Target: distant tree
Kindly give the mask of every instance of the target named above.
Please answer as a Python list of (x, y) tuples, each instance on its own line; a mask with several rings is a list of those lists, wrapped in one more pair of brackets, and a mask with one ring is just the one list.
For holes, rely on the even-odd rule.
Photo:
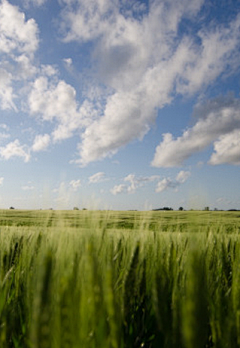
[(164, 207), (162, 208), (152, 209), (152, 211), (171, 211), (174, 209), (170, 207)]
[(78, 207), (74, 207), (73, 210), (79, 210), (79, 208)]
[(11, 206), (12, 207), (8, 208), (12, 210), (13, 209), (15, 209), (15, 208)]
[(84, 210), (88, 210), (85, 208), (81, 209)]
[(179, 211), (183, 211), (185, 209), (183, 207), (179, 207)]
[(208, 206), (204, 208), (204, 211), (209, 211), (209, 207)]

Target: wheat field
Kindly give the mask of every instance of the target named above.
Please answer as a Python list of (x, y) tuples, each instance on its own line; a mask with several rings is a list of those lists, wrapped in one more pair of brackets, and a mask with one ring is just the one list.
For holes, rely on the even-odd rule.
[(0, 222), (0, 348), (132, 348), (136, 347), (167, 348), (240, 347), (240, 212), (131, 212), (97, 211), (38, 211), (2, 210)]

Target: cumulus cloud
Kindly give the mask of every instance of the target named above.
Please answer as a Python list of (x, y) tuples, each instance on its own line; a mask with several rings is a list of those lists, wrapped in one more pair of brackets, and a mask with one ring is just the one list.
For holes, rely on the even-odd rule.
[(50, 136), (47, 134), (43, 134), (45, 135), (37, 135), (34, 140), (33, 146), (32, 147), (32, 151), (37, 152), (41, 151), (46, 150), (50, 143)]
[(99, 172), (89, 177), (89, 183), (98, 183), (106, 180), (106, 176), (104, 172)]
[(158, 182), (156, 188), (155, 192), (159, 193), (168, 189), (176, 189), (182, 184), (190, 177), (191, 173), (188, 171), (180, 171), (177, 175), (175, 179), (176, 180), (169, 178), (165, 178)]
[(137, 189), (146, 185), (149, 183), (156, 181), (157, 181), (161, 178), (157, 175), (148, 176), (142, 177), (143, 176), (138, 177), (137, 178), (135, 174), (129, 174), (122, 180), (126, 183), (124, 184), (115, 185), (110, 191), (114, 195), (125, 192), (126, 193), (134, 193)]
[(214, 152), (211, 157), (209, 163), (213, 165), (221, 164), (226, 163), (231, 164), (240, 165), (240, 129), (237, 129), (232, 132), (222, 136), (218, 140), (214, 142)]
[[(89, 59), (88, 66), (92, 72), (80, 83), (85, 87), (78, 91), (71, 85), (59, 77), (57, 66), (47, 65), (34, 66), (34, 55), (39, 46), (39, 29), (34, 19), (27, 19), (19, 7), (11, 5), (7, 0), (1, 0), (0, 8), (0, 108), (17, 110), (19, 93), (27, 93), (27, 110), (31, 114), (53, 126), (51, 134), (39, 135), (35, 138), (31, 151), (37, 152), (46, 149), (51, 142), (56, 143), (75, 135), (79, 136), (78, 158), (75, 162), (82, 165), (114, 155), (117, 151), (135, 139), (142, 140), (156, 120), (159, 110), (171, 103), (178, 96), (189, 96), (212, 84), (215, 80), (225, 74), (233, 74), (240, 65), (237, 53), (240, 45), (240, 15), (233, 16), (223, 24), (199, 22), (199, 14), (206, 1), (202, 0), (159, 1), (155, 0), (146, 3), (136, 0), (123, 1), (101, 0), (59, 0), (62, 10), (60, 25), (63, 42), (90, 43), (88, 47)], [(184, 132), (182, 136), (175, 139), (171, 133), (163, 134), (163, 140), (156, 149), (152, 165), (158, 167), (179, 166), (190, 156), (213, 143), (215, 151), (210, 160), (210, 164), (229, 163), (238, 164), (237, 151), (239, 146), (237, 140), (228, 149), (224, 144), (235, 129), (233, 125), (238, 123), (236, 112), (238, 105), (221, 108), (218, 100), (215, 106), (210, 102), (207, 106), (211, 112), (205, 108), (205, 116), (200, 116), (195, 125)], [(140, 185), (135, 178), (129, 177), (125, 184), (129, 192), (133, 192)], [(74, 61), (69, 56), (61, 61), (69, 71), (75, 72)], [(39, 6), (44, 4), (47, 0), (25, 0), (24, 4)], [(29, 151), (18, 143), (17, 147), (29, 155)], [(17, 90), (24, 80), (28, 81), (21, 91)], [(225, 160), (227, 151), (232, 154), (229, 161)], [(26, 160), (27, 156), (19, 155)], [(212, 126), (213, 132), (208, 131)], [(23, 100), (25, 112), (26, 105)]]
[[(240, 64), (235, 53), (240, 43), (239, 33), (240, 23), (240, 15), (224, 26), (217, 25), (196, 31), (189, 30), (180, 35), (179, 27), (186, 18), (190, 21), (197, 21), (197, 15), (203, 4), (203, 0), (184, 0), (176, 2), (162, 1), (152, 1), (147, 6), (143, 6), (137, 1), (126, 3), (127, 2), (104, 0), (84, 0), (74, 1), (62, 0), (66, 7), (63, 13), (63, 20), (65, 24), (65, 41), (89, 42), (95, 42), (92, 58), (99, 82), (108, 87), (103, 104), (94, 106), (100, 116), (91, 120), (83, 132), (79, 146), (80, 163), (85, 164), (113, 155), (122, 147), (135, 139), (142, 139), (156, 119), (157, 115), (156, 108), (162, 108), (171, 102), (176, 95), (190, 95), (197, 92), (214, 81), (224, 72), (233, 73), (234, 69), (229, 68)], [(166, 141), (173, 141), (167, 136)]]
[(184, 170), (180, 171), (176, 177), (176, 181), (181, 184), (183, 183), (190, 177), (191, 173), (188, 171), (182, 171)]
[[(220, 97), (209, 101), (204, 105), (199, 105), (194, 112), (198, 120), (194, 126), (184, 131), (182, 135), (175, 139), (172, 134), (168, 133), (163, 135), (163, 140), (156, 149), (152, 164), (154, 167), (169, 167), (180, 166), (193, 154), (203, 150), (213, 142), (215, 141), (214, 145), (216, 153), (211, 157), (210, 164), (216, 164), (221, 163), (220, 158), (225, 158), (225, 162), (229, 151), (229, 159), (226, 163), (238, 163), (236, 152), (239, 147), (238, 136), (240, 128), (240, 100), (232, 97), (234, 96), (229, 96), (225, 97)], [(226, 147), (226, 140), (230, 140), (232, 135), (233, 137), (231, 143)]]
[(189, 171), (184, 171), (182, 170), (177, 174), (175, 179), (169, 178), (165, 178), (161, 179), (161, 177), (157, 175), (136, 177), (135, 174), (130, 174), (128, 175), (123, 179), (124, 183), (117, 185), (116, 185), (109, 191), (114, 195), (116, 195), (122, 193), (135, 193), (137, 189), (138, 189), (145, 186), (150, 183), (154, 182), (158, 182), (154, 191), (158, 193), (171, 188), (172, 189), (176, 189), (181, 185), (187, 181), (191, 174)]
[(81, 180), (79, 179), (77, 180), (71, 180), (71, 181), (67, 183), (63, 181), (63, 182), (60, 183), (58, 187), (52, 190), (53, 193), (57, 193), (59, 194), (59, 198), (56, 200), (64, 201), (64, 195), (66, 195), (66, 202), (68, 201), (72, 193), (77, 191), (81, 186)]
[(17, 97), (17, 92), (14, 91), (14, 81), (21, 81), (34, 75), (37, 70), (32, 61), (33, 61), (34, 54), (38, 47), (39, 42), (38, 31), (38, 27), (34, 19), (30, 19), (26, 20), (25, 14), (16, 6), (10, 4), (7, 0), (3, 0), (0, 4), (0, 85), (0, 105), (3, 110), (10, 109), (17, 111), (17, 108), (14, 101)]
[(13, 157), (22, 157), (24, 160), (24, 162), (28, 162), (30, 159), (30, 155), (29, 150), (26, 145), (20, 145), (20, 143), (18, 139), (17, 139), (14, 141), (9, 143), (4, 147), (0, 147), (0, 155), (3, 159), (8, 160)]
[(0, 177), (0, 186), (3, 185), (4, 177)]
[(77, 180), (71, 180), (69, 183), (70, 187), (74, 190), (72, 191), (77, 191), (81, 186), (81, 180), (79, 179)]
[(116, 185), (109, 191), (114, 195), (116, 195), (121, 193), (125, 191), (126, 189), (126, 185), (122, 184), (118, 184), (120, 185)]
[(158, 192), (158, 193), (168, 189), (169, 188), (176, 188), (177, 185), (178, 184), (169, 178), (165, 178), (163, 179), (157, 183), (156, 190), (154, 191)]
[(9, 53), (20, 52), (24, 52), (30, 54), (34, 52), (38, 47), (39, 40), (38, 37), (38, 28), (36, 23), (34, 19), (26, 20), (24, 13), (20, 11), (18, 7), (12, 5), (6, 0), (2, 0), (0, 7), (0, 33), (1, 31), (0, 40), (0, 52)]
[(56, 121), (56, 127), (52, 134), (53, 141), (59, 141), (71, 137), (76, 129), (81, 129), (89, 123), (90, 116), (93, 117), (94, 112), (93, 112), (91, 103), (85, 100), (81, 106), (78, 106), (76, 99), (76, 91), (73, 87), (62, 80), (55, 82), (51, 79), (45, 76), (40, 76), (34, 81), (31, 92), (28, 99), (29, 109), (31, 114), (40, 115), (44, 121)]

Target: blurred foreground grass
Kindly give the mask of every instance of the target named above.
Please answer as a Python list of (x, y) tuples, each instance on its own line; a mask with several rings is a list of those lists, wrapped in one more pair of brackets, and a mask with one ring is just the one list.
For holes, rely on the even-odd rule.
[(125, 348), (142, 347), (155, 348), (240, 347), (240, 212), (139, 212), (87, 211), (0, 211), (0, 347), (43, 348), (109, 348)]

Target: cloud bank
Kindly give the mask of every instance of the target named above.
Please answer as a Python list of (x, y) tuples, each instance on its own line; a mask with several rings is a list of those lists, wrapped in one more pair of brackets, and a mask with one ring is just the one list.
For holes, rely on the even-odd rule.
[[(96, 42), (93, 57), (99, 80), (110, 88), (111, 92), (105, 96), (105, 105), (98, 110), (99, 117), (88, 125), (81, 135), (82, 140), (79, 146), (80, 163), (85, 164), (113, 155), (122, 147), (135, 139), (142, 139), (156, 119), (157, 115), (156, 111), (171, 103), (176, 95), (189, 96), (211, 84), (224, 72), (233, 73), (229, 67), (238, 65), (236, 52), (239, 47), (240, 15), (236, 17), (226, 25), (220, 25), (201, 27), (194, 32), (192, 23), (197, 22), (197, 16), (204, 2), (199, 0), (193, 1), (183, 0), (176, 3), (168, 1), (152, 1), (147, 8), (141, 2), (133, 1), (126, 9), (120, 1), (104, 1), (96, 0), (82, 1), (63, 1), (67, 6), (64, 12), (65, 36), (65, 42), (75, 41), (81, 44), (85, 42)], [(186, 18), (189, 22), (189, 28), (180, 35), (180, 27)], [(173, 142), (169, 135), (165, 135), (163, 146)], [(160, 162), (156, 154), (152, 164), (158, 166)], [(169, 166), (174, 165), (176, 161), (172, 161)], [(179, 159), (177, 165), (183, 160)]]
[(145, 177), (138, 177), (137, 178), (135, 174), (131, 174), (127, 175), (123, 180), (125, 182), (114, 186), (110, 191), (113, 195), (116, 195), (122, 193), (126, 193), (131, 194), (135, 193), (138, 189), (142, 188), (148, 184), (150, 183), (157, 182), (156, 189), (155, 187), (155, 192), (159, 193), (168, 189), (176, 189), (181, 185), (185, 183), (190, 176), (192, 174), (188, 171), (180, 171), (177, 175), (175, 179), (167, 178), (160, 179), (162, 178), (158, 175), (154, 175)]
[[(30, 151), (37, 152), (45, 150), (51, 144), (55, 144), (75, 136), (79, 139), (77, 147), (77, 158), (75, 162), (83, 166), (95, 161), (110, 157), (135, 139), (142, 140), (156, 120), (159, 110), (174, 102), (176, 97), (192, 97), (220, 79), (234, 74), (239, 67), (240, 29), (240, 13), (228, 18), (223, 23), (219, 23), (217, 18), (209, 22), (203, 15), (210, 10), (208, 2), (201, 0), (160, 1), (156, 0), (144, 3), (137, 0), (126, 1), (114, 0), (59, 0), (61, 12), (57, 20), (63, 44), (74, 43), (79, 51), (88, 45), (88, 65), (92, 73), (83, 78), (85, 70), (80, 72), (79, 91), (61, 77), (57, 66), (40, 64), (36, 58), (40, 43), (41, 33), (35, 19), (27, 19), (19, 7), (11, 5), (7, 0), (3, 0), (0, 5), (0, 106), (1, 110), (24, 111), (37, 120), (50, 125), (51, 131), (42, 135), (36, 134), (28, 150), (22, 147), (17, 138), (1, 149), (1, 156), (8, 160), (14, 153), (28, 162)], [(193, 154), (212, 144), (215, 149), (208, 163), (215, 165), (223, 163), (239, 164), (239, 143), (238, 139), (239, 121), (238, 111), (240, 99), (232, 98), (229, 106), (221, 104), (219, 100), (206, 102), (206, 106), (201, 106), (196, 124), (183, 132), (182, 136), (175, 139), (171, 133), (163, 134), (163, 139), (156, 149), (152, 165), (158, 167), (167, 167), (180, 166)], [(67, 71), (76, 71), (75, 62), (70, 56), (60, 59)], [(40, 6), (47, 2), (43, 0), (25, 0), (25, 6)]]
[(209, 101), (204, 105), (198, 106), (195, 111), (196, 116), (198, 120), (194, 126), (184, 131), (182, 135), (176, 139), (169, 133), (163, 135), (163, 141), (158, 145), (152, 162), (152, 166), (159, 167), (170, 167), (181, 166), (192, 155), (203, 150), (214, 142), (214, 152), (211, 157), (209, 163), (214, 165), (224, 163), (235, 164), (239, 164), (240, 160), (239, 134), (240, 130), (240, 100), (236, 99), (232, 96), (220, 97)]

